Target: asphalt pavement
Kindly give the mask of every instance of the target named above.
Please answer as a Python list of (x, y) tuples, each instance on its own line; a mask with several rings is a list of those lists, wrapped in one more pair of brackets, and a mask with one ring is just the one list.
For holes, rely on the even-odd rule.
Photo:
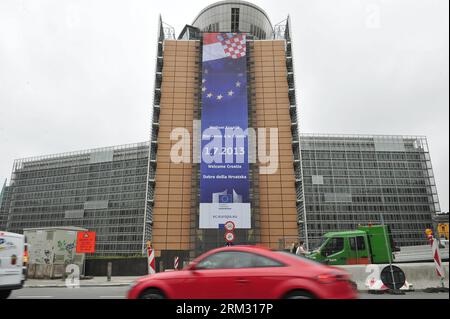
[(111, 286), (106, 287), (91, 287), (69, 288), (25, 288), (13, 291), (9, 298), (12, 299), (125, 299), (129, 287), (123, 286), (117, 287)]
[[(122, 299), (126, 298), (128, 287), (124, 286), (117, 287), (113, 286), (107, 287), (91, 287), (69, 288), (25, 288), (14, 291), (9, 298), (16, 299)], [(449, 299), (449, 293), (427, 293), (417, 291), (419, 292), (408, 292), (403, 295), (391, 295), (387, 294), (377, 295), (365, 293), (360, 294), (360, 299)]]
[(449, 300), (449, 293), (428, 293), (417, 291), (419, 292), (407, 292), (403, 295), (396, 295), (384, 294), (380, 295), (365, 293), (361, 293), (360, 295), (360, 299), (445, 299)]

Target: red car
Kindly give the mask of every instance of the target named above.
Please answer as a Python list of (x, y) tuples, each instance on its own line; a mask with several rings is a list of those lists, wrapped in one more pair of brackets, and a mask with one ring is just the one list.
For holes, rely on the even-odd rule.
[(183, 270), (159, 273), (141, 278), (134, 283), (128, 294), (128, 299), (161, 299), (165, 298), (176, 299), (275, 299), (283, 298), (294, 299), (309, 299), (313, 298), (328, 299), (352, 299), (357, 298), (357, 293), (353, 286), (349, 276), (346, 272), (337, 268), (326, 266), (299, 256), (287, 252), (273, 251), (261, 247), (243, 246), (233, 246), (220, 248), (207, 252), (198, 258)]

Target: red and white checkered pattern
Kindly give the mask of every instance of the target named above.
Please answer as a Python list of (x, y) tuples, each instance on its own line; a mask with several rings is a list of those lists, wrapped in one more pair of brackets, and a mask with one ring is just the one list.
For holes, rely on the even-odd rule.
[(225, 53), (227, 57), (231, 57), (233, 59), (238, 59), (245, 56), (246, 54), (246, 43), (244, 35), (236, 35), (232, 37), (227, 39), (224, 39), (221, 43), (224, 49)]

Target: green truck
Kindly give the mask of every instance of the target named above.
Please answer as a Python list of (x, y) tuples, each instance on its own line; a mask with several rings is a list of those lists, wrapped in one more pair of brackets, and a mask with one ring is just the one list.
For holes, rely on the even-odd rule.
[(398, 251), (393, 242), (388, 226), (380, 225), (370, 225), (366, 226), (358, 226), (356, 230), (351, 231), (333, 232), (325, 234), (319, 247), (311, 253), (306, 256), (306, 257), (319, 262), (331, 265), (344, 265), (367, 264), (384, 264), (388, 263), (394, 259), (393, 250)]

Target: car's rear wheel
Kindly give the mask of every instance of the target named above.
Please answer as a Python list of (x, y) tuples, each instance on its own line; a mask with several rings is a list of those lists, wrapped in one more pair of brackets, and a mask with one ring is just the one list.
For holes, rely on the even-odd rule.
[(141, 294), (139, 297), (139, 299), (165, 299), (165, 297), (163, 293), (158, 289), (150, 288), (152, 289), (148, 289), (141, 293)]
[(306, 291), (298, 290), (288, 293), (284, 298), (285, 299), (315, 299), (314, 295)]
[(11, 290), (0, 290), (0, 299), (4, 299), (8, 298), (11, 293)]

